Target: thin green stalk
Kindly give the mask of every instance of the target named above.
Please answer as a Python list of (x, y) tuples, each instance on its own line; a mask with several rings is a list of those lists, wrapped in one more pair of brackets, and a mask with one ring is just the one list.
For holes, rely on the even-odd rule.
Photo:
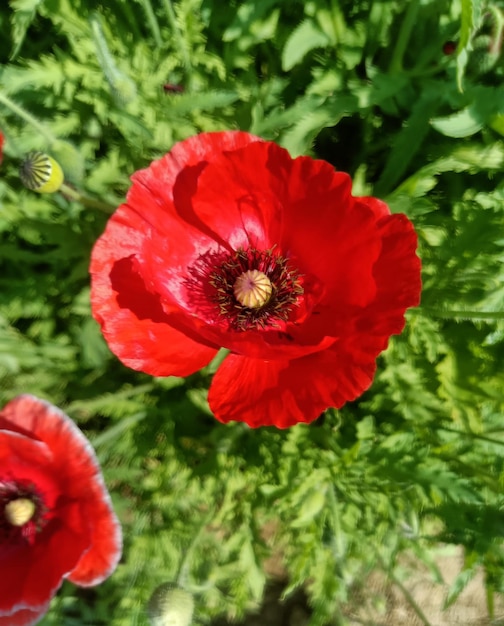
[(388, 574), (395, 585), (399, 588), (414, 611), (421, 622), (426, 626), (432, 626), (431, 624), (409, 591), (402, 583), (392, 572), (388, 572)]
[(57, 138), (40, 122), (36, 118), (21, 107), (4, 94), (0, 92), (0, 104), (2, 104), (13, 112), (14, 114), (23, 119), (32, 126), (51, 144), (57, 141)]
[(496, 320), (494, 321), (504, 320), (504, 311), (495, 311), (457, 310), (449, 310), (433, 309), (426, 307), (422, 307), (421, 310), (425, 313), (431, 316), (457, 320)]
[(101, 210), (109, 215), (113, 213), (117, 207), (90, 197), (71, 187), (66, 184), (63, 184), (60, 189), (63, 194), (72, 200), (79, 202), (87, 207)]
[(407, 588), (402, 583), (393, 572), (391, 568), (387, 567), (383, 559), (377, 550), (374, 551), (383, 570), (394, 584), (399, 588), (415, 613), (424, 626), (433, 626), (431, 624)]
[(500, 441), (487, 436), (481, 435), (475, 433), (463, 431), (457, 429), (441, 426), (438, 429), (442, 430), (474, 439), (476, 439), (497, 445), (504, 446), (504, 441)]
[(345, 559), (346, 549), (340, 522), (340, 514), (338, 508), (334, 489), (330, 487), (327, 494), (327, 498), (330, 510), (332, 514), (333, 530), (332, 537), (333, 541), (332, 541), (335, 554), (337, 561)]
[(133, 415), (124, 418), (95, 437), (91, 441), (95, 449), (112, 440), (116, 439), (132, 426), (133, 426), (146, 417), (147, 414), (144, 410)]
[(184, 558), (180, 566), (177, 578), (177, 584), (183, 588), (187, 588), (191, 562), (193, 555), (205, 529), (211, 521), (214, 515), (214, 509), (211, 509), (200, 525), (189, 546), (186, 551)]
[(145, 11), (147, 19), (158, 48), (163, 48), (163, 42), (158, 22), (150, 0), (142, 0), (142, 5)]
[(400, 30), (389, 66), (389, 74), (400, 73), (403, 69), (403, 57), (410, 39), (411, 34), (416, 22), (419, 5), (419, 0), (410, 0), (405, 16), (402, 22)]
[(163, 2), (167, 18), (174, 36), (176, 40), (177, 46), (180, 50), (183, 60), (183, 62), (189, 84), (190, 84), (192, 75), (192, 67), (190, 53), (185, 37), (182, 34), (178, 25), (174, 9), (171, 0), (163, 0)]
[(495, 601), (494, 603), (495, 596), (494, 591), (488, 585), (487, 580), (485, 585), (486, 595), (486, 600), (488, 616), (492, 621), (495, 616)]
[(503, 35), (504, 25), (504, 17), (500, 9), (495, 6), (491, 4), (488, 6), (488, 10), (492, 15), (494, 21), (493, 28), (493, 36), (491, 46), (489, 51), (491, 55), (492, 54), (498, 55), (501, 51)]

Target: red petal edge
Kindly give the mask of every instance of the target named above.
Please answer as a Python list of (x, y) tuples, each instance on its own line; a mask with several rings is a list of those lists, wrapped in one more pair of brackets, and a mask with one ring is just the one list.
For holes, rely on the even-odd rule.
[(328, 349), (318, 353), (290, 361), (263, 361), (235, 355), (228, 355), (215, 374), (209, 392), (210, 407), (217, 419), (225, 423), (233, 420), (247, 423), (250, 427), (271, 426), (286, 428), (302, 422), (308, 423), (319, 417), (327, 407), (341, 407), (344, 403), (361, 395), (371, 384), (376, 367), (373, 357), (364, 363), (354, 363), (349, 356), (340, 354), (337, 350)]
[(50, 605), (50, 602), (34, 610), (28, 609), (21, 609), (6, 615), (0, 615), (0, 626), (33, 626), (43, 617), (48, 610)]

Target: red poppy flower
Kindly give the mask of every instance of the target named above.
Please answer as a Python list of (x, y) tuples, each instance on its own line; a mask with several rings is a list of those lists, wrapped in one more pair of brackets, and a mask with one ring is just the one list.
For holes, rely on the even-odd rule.
[(230, 351), (215, 375), (209, 392), (209, 405), (219, 421), (239, 420), (252, 426), (271, 425), (282, 427), (313, 420), (327, 407), (338, 407), (360, 395), (372, 383), (376, 357), (387, 345), (390, 336), (403, 330), (405, 309), (420, 302), (420, 261), (415, 253), (417, 241), (411, 222), (402, 214), (391, 215), (387, 205), (373, 197), (353, 198), (349, 175), (335, 171), (329, 163), (307, 157), (291, 158), (285, 149), (244, 132), (204, 133), (175, 145), (170, 153), (133, 176), (126, 203), (118, 208), (94, 248), (91, 264), (93, 312), (112, 351), (129, 367), (157, 376), (187, 376), (209, 363), (221, 346)]
[(0, 130), (0, 164), (2, 163), (3, 159), (3, 152), (4, 136), (2, 132)]
[(22, 395), (9, 402), (0, 413), (0, 626), (25, 626), (37, 623), (47, 610), (51, 599), (65, 578), (80, 586), (91, 586), (102, 582), (115, 569), (121, 553), (121, 530), (111, 505), (93, 449), (82, 433), (68, 417), (52, 405), (29, 395)]

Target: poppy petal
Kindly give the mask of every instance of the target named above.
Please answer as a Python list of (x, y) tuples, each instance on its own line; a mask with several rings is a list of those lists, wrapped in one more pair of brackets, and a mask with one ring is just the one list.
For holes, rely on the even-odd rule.
[[(194, 186), (203, 167), (225, 151), (233, 151), (253, 143), (263, 141), (259, 138), (243, 131), (226, 131), (220, 132), (203, 133), (175, 144), (167, 154), (157, 161), (153, 161), (148, 168), (138, 171), (132, 177), (133, 184), (127, 196), (127, 205), (131, 212), (138, 212), (138, 208), (147, 209), (138, 213), (144, 221), (144, 230), (152, 228), (170, 235), (170, 225), (167, 226), (166, 217), (168, 213), (176, 216), (184, 223), (209, 234), (206, 226), (191, 210), (190, 205), (174, 205), (174, 188), (180, 175), (187, 177), (182, 184), (177, 185), (177, 189)], [(146, 190), (148, 194), (147, 205), (137, 205), (138, 200), (143, 203)], [(138, 194), (133, 198), (132, 193)]]
[(402, 333), (405, 323), (405, 312), (407, 308), (416, 306), (420, 303), (421, 283), (421, 261), (416, 254), (417, 244), (417, 236), (410, 221), (402, 213), (382, 217), (378, 224), (382, 241), (382, 251), (373, 271), (376, 282), (380, 287), (374, 302), (357, 316), (355, 326), (357, 332), (352, 350), (368, 351), (376, 355), (386, 348), (390, 335)]
[(126, 366), (157, 376), (188, 376), (207, 364), (215, 355), (217, 350), (192, 339), (187, 334), (176, 329), (170, 323), (170, 318), (165, 312), (159, 297), (149, 291), (137, 269), (130, 249), (128, 255), (117, 260), (117, 252), (113, 242), (128, 237), (128, 232), (120, 226), (116, 228), (115, 222), (109, 222), (109, 226), (104, 236), (99, 240), (94, 249), (90, 271), (93, 278), (91, 293), (91, 300), (94, 318), (100, 323), (105, 338), (111, 350)]
[[(363, 306), (371, 301), (376, 291), (371, 269), (380, 251), (380, 241), (376, 227), (378, 209), (389, 211), (385, 204), (357, 203), (351, 195), (351, 179), (347, 174), (335, 171), (327, 162), (306, 157), (292, 159), (286, 150), (271, 142), (257, 142), (242, 149), (216, 155), (199, 176), (197, 191), (193, 192), (192, 205), (198, 217), (234, 249), (251, 247), (267, 249), (278, 243), (285, 253), (301, 266), (301, 271), (315, 276), (326, 286), (326, 290), (338, 294), (338, 302)], [(332, 237), (322, 237), (321, 233), (330, 233)]]
[[(268, 249), (278, 241), (283, 207), (281, 203), (285, 179), (289, 171), (290, 157), (285, 150), (273, 143), (259, 141), (249, 145), (244, 149), (223, 152), (216, 154), (200, 174), (196, 182), (197, 188), (187, 193), (187, 186), (180, 185), (180, 192), (175, 196), (177, 210), (182, 206), (191, 206), (193, 214), (197, 216), (197, 223), (203, 223), (218, 240), (224, 242), (233, 250), (251, 247), (259, 249)], [(179, 189), (176, 184), (175, 191)]]
[(78, 503), (63, 502), (56, 507), (55, 516), (38, 533), (32, 546), (26, 542), (4, 547), (1, 552), (1, 561), (2, 595), (0, 607), (3, 612), (26, 608), (36, 610), (52, 598), (61, 585), (63, 578), (75, 567), (81, 555), (90, 545), (89, 525)]
[(370, 386), (376, 367), (373, 359), (362, 363), (355, 363), (350, 356), (330, 349), (290, 361), (263, 361), (229, 354), (215, 373), (209, 392), (209, 404), (216, 418), (223, 422), (242, 421), (253, 427), (269, 425), (281, 428), (287, 428), (297, 423), (314, 421), (328, 407), (341, 407), (345, 402), (355, 399)]

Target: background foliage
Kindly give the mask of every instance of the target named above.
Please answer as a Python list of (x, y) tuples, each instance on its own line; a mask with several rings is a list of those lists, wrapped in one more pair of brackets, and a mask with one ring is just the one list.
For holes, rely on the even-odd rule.
[[(464, 546), (466, 562), (446, 601), (452, 602), (481, 565), (485, 568), (490, 612), (492, 595), (504, 588), (503, 514), (504, 374), (504, 182), (503, 3), (478, 0), (229, 0), (224, 10), (222, 0), (110, 0), (102, 5), (86, 0), (9, 0), (0, 7), (0, 128), (7, 137), (0, 181), (0, 403), (28, 391), (60, 405), (78, 422), (95, 445), (125, 531), (125, 553), (117, 572), (99, 588), (85, 591), (64, 585), (42, 625), (147, 625), (144, 605), (153, 589), (164, 580), (177, 580), (196, 594), (195, 623), (208, 623), (219, 614), (237, 617), (260, 602), (267, 578), (265, 561), (273, 555), (287, 574), (287, 592), (304, 585), (313, 609), (310, 625), (345, 624), (342, 607), (370, 571), (379, 569), (398, 582), (400, 554), (409, 550), (436, 572), (429, 550), (438, 540)], [(414, 221), (420, 240), (424, 287), (421, 307), (410, 312), (406, 329), (379, 360), (378, 374), (370, 391), (338, 412), (330, 410), (314, 424), (283, 431), (217, 424), (207, 409), (206, 392), (215, 364), (187, 379), (155, 379), (126, 369), (111, 355), (90, 315), (88, 265), (91, 246), (104, 228), (107, 214), (59, 194), (42, 198), (22, 187), (16, 169), (27, 150), (43, 149), (61, 161), (68, 181), (91, 197), (117, 206), (125, 196), (131, 173), (167, 151), (177, 141), (201, 131), (240, 128), (277, 141), (294, 155), (312, 154), (353, 175), (355, 194), (376, 194)]]

